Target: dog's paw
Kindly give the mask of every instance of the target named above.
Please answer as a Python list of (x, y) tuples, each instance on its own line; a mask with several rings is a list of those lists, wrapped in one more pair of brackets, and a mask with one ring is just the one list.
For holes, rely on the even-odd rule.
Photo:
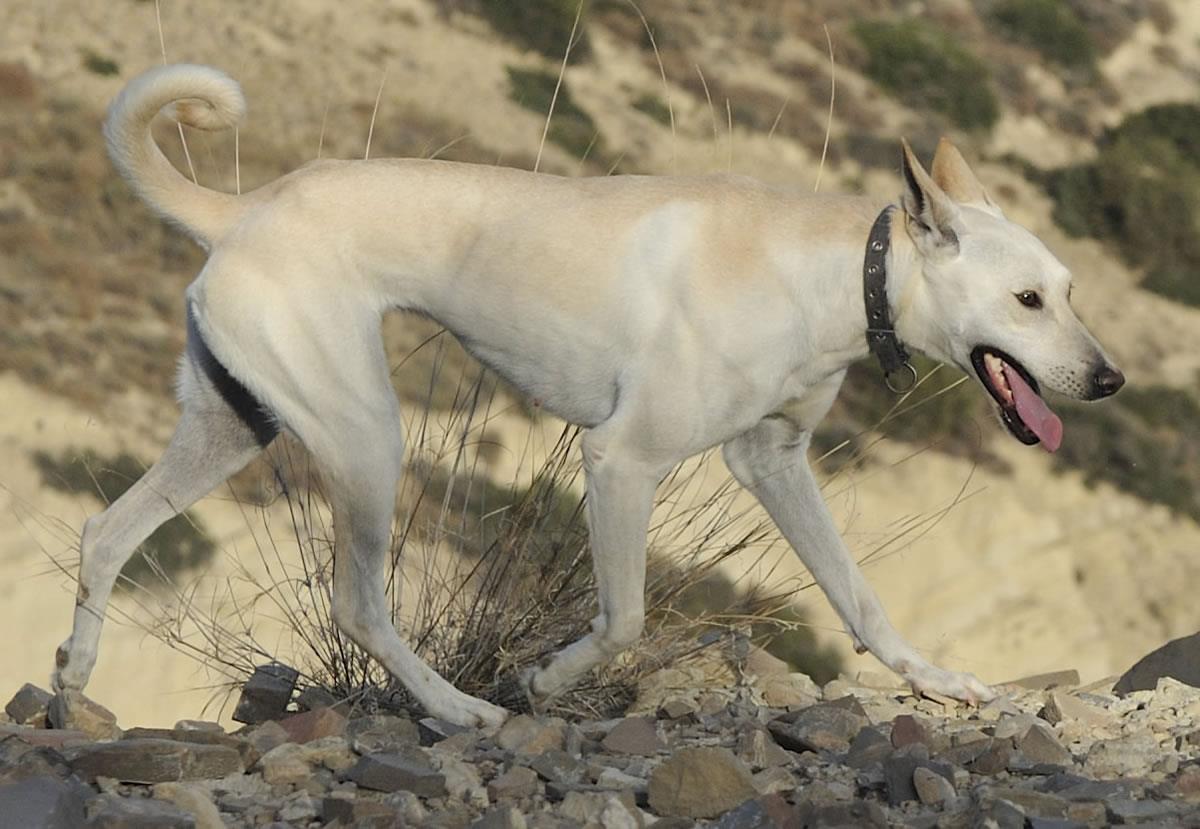
[(428, 713), (435, 717), (460, 726), (485, 729), (499, 728), (510, 715), (509, 711), (478, 698), (460, 693), (452, 697), (440, 700), (435, 704), (426, 706)]
[(996, 698), (997, 692), (982, 682), (972, 674), (948, 671), (926, 663), (917, 665), (907, 663), (899, 667), (897, 671), (912, 687), (915, 693), (920, 694), (932, 693), (976, 705), (988, 702)]

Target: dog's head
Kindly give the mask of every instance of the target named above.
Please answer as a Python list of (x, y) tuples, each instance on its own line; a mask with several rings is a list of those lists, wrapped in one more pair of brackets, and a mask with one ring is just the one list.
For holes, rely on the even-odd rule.
[(1095, 400), (1115, 393), (1124, 384), (1124, 377), (1070, 307), (1071, 273), (1033, 234), (1005, 218), (956, 148), (943, 138), (938, 147), (930, 176), (904, 143), (902, 212), (904, 227), (915, 248), (914, 284), (906, 286), (896, 327), (901, 337), (933, 358), (954, 364), (978, 378), (996, 405), (1001, 420), (1019, 441), (1054, 451), (1061, 442), (1062, 424), (1041, 398), (1042, 386), (1079, 400)]

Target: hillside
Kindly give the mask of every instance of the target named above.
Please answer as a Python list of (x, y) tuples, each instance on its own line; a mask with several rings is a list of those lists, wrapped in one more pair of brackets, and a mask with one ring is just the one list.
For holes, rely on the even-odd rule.
[[(825, 461), (831, 502), (854, 550), (865, 556), (906, 529), (866, 570), (898, 627), (936, 661), (995, 680), (1072, 666), (1088, 681), (1119, 672), (1152, 646), (1196, 629), (1193, 586), (1200, 575), (1200, 391), (1200, 306), (1194, 281), (1200, 223), (1200, 151), (1187, 138), (1200, 132), (1200, 9), (1186, 0), (1139, 0), (1118, 4), (937, 0), (923, 3), (666, 0), (643, 4), (657, 54), (630, 4), (594, 0), (539, 167), (566, 175), (733, 171), (807, 190), (820, 178), (821, 192), (898, 193), (898, 137), (907, 136), (926, 159), (941, 133), (954, 136), (1008, 215), (1036, 232), (1076, 274), (1075, 306), (1130, 376), (1129, 390), (1108, 404), (1063, 407), (1067, 439), (1059, 459), (1021, 448), (1002, 433), (972, 382), (874, 431), (892, 402), (869, 365), (855, 372), (818, 443), (822, 452), (848, 439), (861, 458), (842, 450)], [(0, 39), (0, 393), (0, 563), (4, 573), (0, 628), (29, 633), (0, 647), (5, 666), (0, 692), (46, 677), (54, 647), (67, 632), (72, 589), (39, 548), (67, 557), (83, 518), (102, 503), (55, 478), (86, 452), (101, 466), (125, 452), (139, 465), (152, 462), (173, 426), (172, 376), (183, 340), (182, 291), (204, 261), (200, 252), (138, 204), (106, 160), (98, 130), (106, 104), (131, 75), (162, 60), (154, 4), (132, 0), (95, 4), (57, 0), (9, 0)], [(525, 18), (499, 0), (371, 3), (268, 0), (236, 7), (204, 0), (162, 4), (162, 37), (168, 59), (221, 66), (243, 83), (251, 112), (238, 133), (236, 170), (233, 135), (186, 136), (199, 181), (226, 190), (253, 188), (315, 157), (362, 157), (378, 93), (370, 155), (429, 156), (530, 168), (538, 157), (546, 104), (575, 7), (551, 0), (523, 5), (546, 16)], [(93, 690), (124, 718), (149, 725), (193, 714), (211, 678), (134, 627), (109, 629)], [(435, 332), (427, 323), (396, 317), (385, 326), (399, 396), (411, 413), (431, 398), (435, 422), (449, 420), (458, 383), (475, 368), (451, 343), (412, 351)], [(490, 480), (505, 488), (558, 433), (558, 426), (499, 387), (478, 462)], [(225, 492), (195, 508), (196, 520), (219, 549), (253, 559), (260, 520), (286, 521), (281, 503), (250, 514)], [(854, 656), (822, 596), (798, 594), (820, 641), (838, 651), (848, 672), (879, 670), (872, 658)], [(205, 577), (205, 597), (230, 573), (220, 556), (180, 580)], [(146, 693), (127, 687), (130, 667), (150, 657), (158, 667)], [(827, 156), (821, 168), (831, 83), (826, 27), (835, 52), (836, 90)], [(239, 477), (238, 496), (273, 487), (267, 465)], [(188, 167), (173, 127), (160, 124), (159, 141), (182, 170)], [(804, 578), (800, 566), (784, 555), (774, 577)], [(714, 489), (726, 476), (715, 459), (706, 484)], [(1068, 10), (1047, 25), (1045, 6)]]

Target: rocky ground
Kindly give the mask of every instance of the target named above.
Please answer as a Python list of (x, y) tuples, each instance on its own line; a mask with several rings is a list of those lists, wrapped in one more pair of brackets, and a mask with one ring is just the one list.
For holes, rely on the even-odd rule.
[(835, 679), (822, 688), (761, 654), (736, 688), (689, 690), (687, 672), (668, 668), (643, 685), (639, 699), (624, 718), (601, 721), (518, 715), (494, 733), (464, 729), (436, 720), (351, 712), (317, 690), (294, 695), (295, 672), (283, 666), (265, 666), (246, 684), (235, 716), (250, 723), (234, 734), (213, 723), (182, 721), (174, 729), (119, 728), (108, 711), (77, 693), (54, 696), (28, 685), (8, 704), (0, 733), (0, 827), (307, 827), (596, 827), (626, 829), (649, 826), (788, 827), (821, 826), (996, 827), (1200, 826), (1200, 689), (1163, 675), (1152, 658), (1115, 686), (1081, 687), (1073, 670), (1009, 683), (999, 699), (978, 708), (881, 687), (886, 678)]

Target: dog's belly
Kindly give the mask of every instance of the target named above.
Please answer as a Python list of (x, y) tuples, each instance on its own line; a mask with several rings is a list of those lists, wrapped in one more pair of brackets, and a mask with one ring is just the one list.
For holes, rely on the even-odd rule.
[(548, 347), (538, 336), (517, 337), (502, 343), (490, 338), (480, 338), (478, 330), (471, 334), (454, 332), (467, 351), (523, 394), (535, 408), (542, 409), (575, 425), (593, 427), (606, 420), (617, 406), (617, 371), (607, 369), (613, 361), (589, 359), (580, 354), (578, 344), (559, 340)]

